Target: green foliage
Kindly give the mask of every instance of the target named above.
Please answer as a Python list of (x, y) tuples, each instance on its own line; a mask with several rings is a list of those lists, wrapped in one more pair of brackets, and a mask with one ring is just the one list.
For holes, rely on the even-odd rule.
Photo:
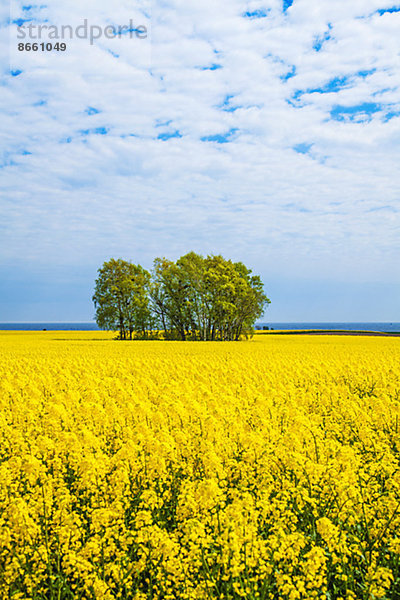
[(155, 259), (153, 277), (150, 292), (154, 312), (160, 321), (160, 325), (168, 339), (217, 340), (238, 340), (241, 335), (251, 333), (255, 320), (261, 316), (270, 301), (263, 291), (263, 285), (260, 278), (251, 274), (250, 270), (242, 263), (235, 263), (220, 256), (209, 256), (205, 258), (191, 251), (174, 263), (165, 259)]
[(165, 339), (194, 340), (239, 340), (241, 336), (251, 334), (255, 320), (261, 316), (270, 301), (265, 294), (260, 277), (254, 275), (242, 262), (235, 263), (220, 256), (202, 256), (191, 251), (174, 262), (164, 258), (155, 258), (152, 276), (141, 267), (124, 261), (111, 259), (100, 268), (93, 299), (96, 306), (96, 323), (103, 328), (119, 330), (121, 339), (131, 338), (136, 331), (135, 337), (148, 338), (151, 330), (162, 329)]
[(96, 281), (93, 299), (96, 310), (96, 322), (100, 328), (118, 331), (121, 339), (131, 339), (135, 330), (143, 334), (151, 328), (152, 322), (149, 308), (148, 289), (150, 274), (142, 267), (120, 259), (111, 259), (98, 270), (99, 275)]

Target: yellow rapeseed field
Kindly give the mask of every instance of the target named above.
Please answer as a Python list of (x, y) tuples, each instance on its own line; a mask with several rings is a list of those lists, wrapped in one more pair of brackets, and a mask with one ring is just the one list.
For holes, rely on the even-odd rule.
[(260, 335), (240, 343), (120, 342), (101, 332), (1, 332), (0, 341), (0, 600), (225, 599), (400, 599), (400, 473), (399, 469), (400, 363), (400, 338)]

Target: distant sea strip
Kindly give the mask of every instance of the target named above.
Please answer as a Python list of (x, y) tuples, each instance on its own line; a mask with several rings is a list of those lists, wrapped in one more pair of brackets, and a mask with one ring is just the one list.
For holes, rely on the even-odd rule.
[(39, 322), (32, 322), (22, 323), (0, 323), (0, 330), (38, 331), (46, 330), (57, 331), (88, 331), (99, 330), (95, 322), (90, 322)]
[(256, 323), (256, 330), (262, 330), (267, 328), (277, 330), (322, 330), (345, 331), (371, 331), (393, 333), (400, 333), (400, 322), (361, 322), (357, 323), (335, 322), (324, 322), (286, 323), (280, 322), (270, 323), (266, 322), (264, 323)]

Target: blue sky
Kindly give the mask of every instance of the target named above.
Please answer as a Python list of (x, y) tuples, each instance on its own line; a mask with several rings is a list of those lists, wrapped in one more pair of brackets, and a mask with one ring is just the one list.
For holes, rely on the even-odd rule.
[[(205, 254), (216, 253), (244, 262), (261, 275), (272, 302), (265, 319), (273, 321), (400, 321), (400, 70), (400, 5), (374, 0), (296, 0), (292, 2), (220, 0), (119, 1), (111, 6), (102, 0), (51, 2), (33, 5), (13, 0), (11, 14), (7, 7), (0, 8), (2, 49), (0, 176), (0, 321), (84, 321), (93, 318), (91, 298), (97, 268), (111, 256), (127, 258), (150, 269), (155, 256), (175, 258), (191, 250)], [(80, 25), (84, 18), (97, 25), (134, 23), (148, 27), (149, 39), (99, 39), (91, 46), (88, 40), (68, 40), (66, 53), (17, 52), (17, 23)]]

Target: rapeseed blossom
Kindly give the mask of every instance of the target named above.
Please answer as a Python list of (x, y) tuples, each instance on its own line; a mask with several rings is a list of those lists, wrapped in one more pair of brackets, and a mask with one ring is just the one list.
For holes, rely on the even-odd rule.
[(95, 332), (0, 333), (0, 598), (19, 600), (117, 600), (274, 599), (369, 600), (400, 597), (400, 471), (399, 467), (400, 350), (399, 339), (327, 336), (322, 337), (261, 335), (240, 343), (116, 342), (111, 335)]

